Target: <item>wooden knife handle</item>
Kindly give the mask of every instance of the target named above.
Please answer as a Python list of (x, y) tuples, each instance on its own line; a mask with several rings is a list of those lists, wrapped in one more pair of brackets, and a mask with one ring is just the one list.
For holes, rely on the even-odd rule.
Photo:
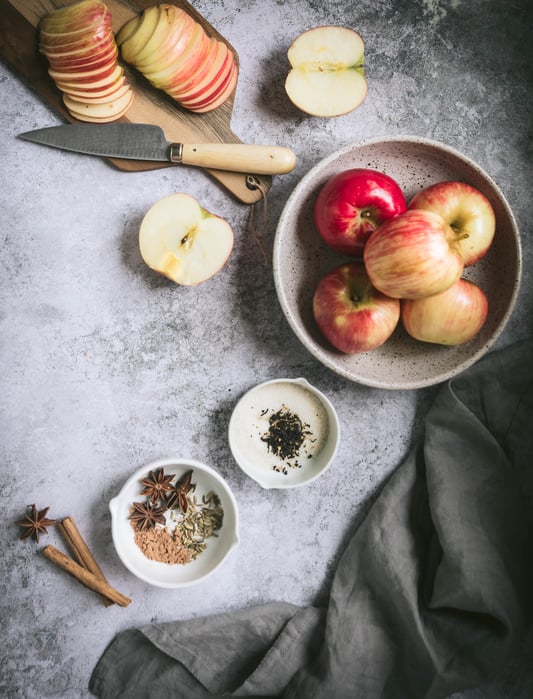
[(215, 143), (209, 144), (173, 144), (171, 160), (175, 162), (182, 162), (183, 164), (200, 166), (209, 169), (218, 169), (236, 172), (263, 175), (269, 175), (286, 174), (294, 169), (296, 162), (295, 154), (288, 148), (277, 146), (254, 145), (238, 143)]

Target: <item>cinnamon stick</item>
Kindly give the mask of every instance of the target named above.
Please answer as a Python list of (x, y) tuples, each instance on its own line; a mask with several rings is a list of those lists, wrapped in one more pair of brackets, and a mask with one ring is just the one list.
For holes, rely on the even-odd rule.
[(67, 572), (88, 588), (104, 596), (121, 607), (125, 607), (130, 604), (131, 599), (123, 595), (106, 582), (67, 556), (52, 545), (47, 545), (42, 549), (44, 556)]
[[(108, 583), (103, 573), (78, 529), (72, 517), (67, 517), (60, 522), (60, 528), (68, 544), (70, 549), (80, 565), (92, 573), (101, 580)], [(103, 596), (104, 605), (109, 606), (113, 604), (111, 600)]]

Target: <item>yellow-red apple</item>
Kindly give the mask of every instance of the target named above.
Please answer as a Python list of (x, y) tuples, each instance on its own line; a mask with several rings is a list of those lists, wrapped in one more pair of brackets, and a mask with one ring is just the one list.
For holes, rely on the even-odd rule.
[(402, 323), (409, 335), (418, 340), (433, 343), (445, 345), (459, 345), (469, 341), (477, 335), (485, 323), (488, 312), (488, 300), (481, 288), (471, 281), (461, 278), (445, 291), (425, 298), (401, 301), (401, 317)]
[(400, 300), (389, 298), (373, 287), (367, 274), (363, 263), (354, 261), (342, 264), (321, 278), (314, 292), (313, 299), (313, 314), (319, 330), (332, 346), (346, 354), (353, 354), (372, 350), (382, 345), (394, 332), (400, 317)]
[(374, 286), (390, 297), (413, 299), (431, 295), (445, 290), (461, 277), (464, 266), (463, 260), (454, 231), (439, 215), (429, 211), (412, 209), (385, 222), (372, 233), (366, 244), (363, 252), (364, 262), (369, 276)]
[(466, 183), (458, 181), (444, 181), (432, 185), (424, 189), (414, 196), (409, 204), (409, 208), (432, 211), (440, 215), (452, 228), (455, 232), (459, 242), (459, 248), (463, 257), (465, 266), (470, 266), (483, 257), (491, 246), (495, 234), (496, 222), (494, 211), (492, 205), (484, 194), (476, 188)]

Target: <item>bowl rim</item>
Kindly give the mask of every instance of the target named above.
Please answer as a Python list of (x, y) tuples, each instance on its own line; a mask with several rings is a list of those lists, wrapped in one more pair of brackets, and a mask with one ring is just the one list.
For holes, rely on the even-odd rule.
[[(240, 543), (239, 530), (239, 513), (237, 501), (231, 489), (225, 479), (213, 468), (207, 464), (195, 459), (178, 456), (174, 457), (165, 457), (154, 460), (139, 468), (126, 479), (115, 496), (109, 502), (109, 508), (111, 515), (111, 533), (115, 550), (120, 560), (129, 571), (138, 578), (156, 587), (171, 589), (188, 587), (204, 580), (215, 572), (227, 558), (231, 552)], [(227, 551), (217, 563), (200, 575), (190, 580), (166, 582), (156, 579), (152, 576), (145, 574), (132, 566), (120, 543), (120, 530), (124, 525), (117, 511), (118, 505), (130, 487), (150, 471), (171, 466), (195, 469), (207, 474), (221, 486), (231, 505), (234, 522), (232, 529), (228, 534), (230, 541)]]
[[(328, 470), (338, 454), (341, 437), (341, 429), (340, 422), (337, 412), (330, 399), (319, 389), (303, 377), (289, 378), (280, 377), (261, 382), (244, 391), (233, 408), (228, 427), (228, 441), (234, 461), (245, 474), (266, 490), (285, 490), (299, 488), (316, 480)], [(296, 481), (288, 482), (280, 481), (279, 485), (269, 485), (244, 465), (237, 457), (233, 436), (237, 423), (236, 413), (238, 408), (251, 393), (259, 390), (264, 387), (278, 383), (289, 383), (299, 385), (315, 395), (324, 407), (330, 424), (327, 441), (332, 440), (331, 455), (321, 468), (311, 475), (306, 476)]]
[[(295, 186), (287, 200), (279, 217), (273, 240), (272, 267), (275, 288), (279, 303), (288, 324), (299, 341), (312, 356), (324, 366), (338, 375), (353, 382), (370, 387), (391, 390), (411, 390), (437, 385), (453, 378), (481, 359), (500, 337), (514, 310), (520, 291), (523, 269), (522, 248), (519, 228), (513, 212), (502, 190), (489, 174), (473, 160), (452, 146), (436, 140), (421, 136), (411, 135), (399, 135), (395, 136), (375, 136), (351, 142), (327, 155), (308, 170)], [(308, 183), (313, 180), (316, 174), (341, 157), (359, 149), (375, 145), (395, 144), (417, 144), (440, 150), (461, 161), (480, 175), (494, 191), (511, 224), (516, 251), (516, 268), (513, 288), (508, 305), (492, 335), (478, 350), (448, 371), (444, 371), (438, 376), (425, 379), (407, 380), (391, 384), (385, 381), (369, 379), (337, 366), (335, 362), (324, 356), (316, 345), (303, 335), (290, 309), (281, 280), (282, 256), (280, 241), (282, 231), (297, 201), (307, 189)]]

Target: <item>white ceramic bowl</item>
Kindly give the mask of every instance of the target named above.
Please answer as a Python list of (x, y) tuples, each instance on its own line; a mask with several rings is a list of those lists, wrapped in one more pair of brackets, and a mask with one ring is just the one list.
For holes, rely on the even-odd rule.
[[(245, 473), (266, 489), (273, 488), (277, 489), (298, 487), (311, 482), (323, 474), (335, 458), (340, 440), (340, 425), (335, 409), (327, 397), (303, 378), (269, 380), (252, 388), (242, 396), (235, 407), (230, 420), (228, 433), (230, 449), (236, 462)], [(304, 428), (310, 432), (295, 457), (283, 459), (261, 438), (271, 432), (270, 417), (284, 407), (303, 422)]]
[[(346, 146), (325, 158), (304, 176), (289, 198), (280, 218), (274, 241), (273, 268), (276, 288), (280, 304), (289, 324), (301, 342), (316, 359), (344, 378), (367, 385), (388, 389), (409, 389), (438, 384), (456, 375), (481, 358), (501, 334), (515, 306), (521, 274), (521, 250), (518, 229), (510, 207), (499, 188), (481, 168), (456, 150), (442, 144), (416, 137), (368, 139)], [(462, 180), (479, 189), (487, 196), (494, 208), (496, 216), (496, 235), (490, 250), (482, 260), (465, 270), (464, 276), (478, 283), (488, 296), (489, 310), (487, 321), (478, 336), (462, 346), (448, 347), (419, 342), (410, 338), (400, 325), (390, 339), (378, 349), (357, 355), (345, 355), (332, 348), (319, 333), (312, 314), (312, 295), (321, 276), (348, 258), (342, 257), (329, 249), (319, 236), (313, 220), (314, 201), (323, 184), (334, 174), (353, 167), (366, 167), (385, 172), (400, 184), (408, 201), (414, 194), (432, 183), (445, 180)]]
[[(235, 498), (223, 478), (212, 468), (197, 461), (174, 458), (168, 458), (154, 461), (135, 472), (126, 482), (119, 493), (109, 504), (112, 518), (112, 537), (116, 551), (124, 565), (137, 577), (155, 586), (166, 588), (180, 588), (196, 583), (214, 572), (238, 543), (238, 512)], [(132, 502), (144, 500), (140, 495), (142, 488), (140, 479), (146, 477), (150, 471), (160, 467), (164, 468), (166, 475), (175, 474), (178, 478), (190, 469), (193, 469), (192, 482), (196, 484), (195, 495), (202, 496), (212, 490), (219, 496), (224, 513), (222, 526), (217, 532), (217, 536), (209, 537), (207, 547), (195, 560), (183, 565), (169, 564), (151, 560), (146, 557), (134, 541), (134, 531), (128, 518)]]

